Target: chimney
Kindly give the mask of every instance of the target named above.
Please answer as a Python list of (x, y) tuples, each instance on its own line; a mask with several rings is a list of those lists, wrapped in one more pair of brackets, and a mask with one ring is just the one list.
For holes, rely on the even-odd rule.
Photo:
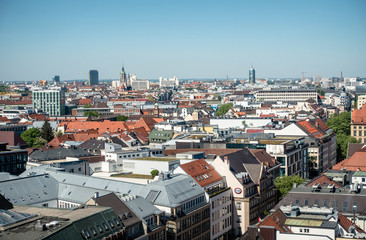
[(227, 156), (224, 156), (224, 163), (228, 164), (228, 166), (230, 162)]

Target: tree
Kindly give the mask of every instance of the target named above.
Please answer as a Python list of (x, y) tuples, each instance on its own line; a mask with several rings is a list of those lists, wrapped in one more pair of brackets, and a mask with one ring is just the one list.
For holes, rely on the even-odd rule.
[(153, 178), (159, 174), (159, 170), (155, 169), (151, 171), (151, 174), (152, 178)]
[(39, 129), (35, 128), (31, 128), (23, 132), (20, 137), (28, 144), (28, 147), (33, 147), (36, 140), (36, 138), (40, 136), (40, 132)]
[(325, 94), (324, 90), (318, 89), (317, 92), (319, 94), (322, 96), (326, 95)]
[(91, 117), (99, 117), (99, 113), (96, 111), (86, 111), (84, 114), (84, 116)]
[(217, 98), (218, 101), (221, 101), (222, 99), (221, 95), (220, 97), (219, 95)]
[(55, 135), (58, 137), (62, 136), (63, 135), (64, 135), (62, 131), (60, 130), (58, 131), (57, 131)]
[(116, 121), (126, 121), (128, 118), (128, 116), (119, 115), (118, 117), (117, 115)]
[(48, 143), (47, 140), (44, 139), (40, 137), (37, 137), (34, 142), (33, 148), (34, 147), (42, 147), (46, 145)]
[(233, 103), (226, 103), (228, 104), (224, 104), (220, 106), (216, 112), (216, 116), (221, 116), (225, 114), (233, 107)]
[(9, 91), (9, 87), (5, 85), (1, 84), (0, 87), (0, 92), (8, 92)]
[(326, 123), (328, 127), (332, 129), (337, 135), (341, 134), (350, 135), (351, 114), (352, 113), (347, 112), (343, 112), (339, 114), (336, 114), (338, 113), (331, 115), (331, 116)]
[(51, 141), (54, 137), (54, 133), (52, 128), (47, 118), (46, 120), (45, 120), (40, 132), (42, 138), (47, 141), (47, 143)]
[(91, 108), (92, 105), (90, 104), (86, 104), (85, 103), (84, 108)]
[(304, 179), (302, 178), (298, 175), (293, 175), (295, 176), (287, 176), (277, 177), (274, 181), (275, 186), (278, 188), (281, 194), (281, 197), (284, 197), (292, 188), (295, 182), (298, 185), (304, 182)]
[(359, 143), (359, 141), (355, 138), (349, 135), (342, 134), (338, 134), (340, 135), (337, 135), (337, 162), (339, 162), (347, 158), (348, 147), (349, 143)]
[(326, 123), (329, 128), (333, 129), (333, 130), (337, 136), (337, 162), (344, 160), (347, 156), (348, 143), (355, 143), (359, 142), (358, 140), (351, 136), (350, 136), (351, 114), (352, 113), (347, 112), (343, 112), (340, 114), (334, 114), (330, 117)]

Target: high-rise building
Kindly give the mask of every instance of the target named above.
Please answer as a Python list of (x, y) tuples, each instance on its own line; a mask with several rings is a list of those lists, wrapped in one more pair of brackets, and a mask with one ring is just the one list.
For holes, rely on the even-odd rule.
[(59, 87), (53, 87), (55, 88), (41, 89), (35, 89), (32, 93), (33, 106), (34, 110), (39, 109), (48, 114), (51, 116), (59, 116), (64, 115), (65, 109), (65, 93), (63, 89)]
[(252, 66), (249, 71), (249, 83), (251, 84), (255, 84), (255, 69), (252, 67), (254, 66)]
[(95, 85), (99, 84), (99, 80), (98, 71), (96, 70), (90, 70), (89, 73), (89, 85)]
[(57, 85), (60, 83), (60, 76), (55, 75), (55, 77), (54, 75), (52, 79), (54, 84)]

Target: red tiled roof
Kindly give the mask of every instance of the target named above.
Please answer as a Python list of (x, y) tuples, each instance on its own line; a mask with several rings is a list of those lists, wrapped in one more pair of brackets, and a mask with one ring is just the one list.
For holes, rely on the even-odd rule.
[(366, 171), (366, 152), (356, 152), (348, 159), (346, 159), (334, 165), (332, 169), (337, 170), (341, 170), (345, 169), (348, 171)]
[(29, 117), (30, 119), (34, 119), (38, 121), (44, 121), (46, 120), (46, 116), (45, 116), (42, 114), (30, 114)]
[(291, 233), (292, 232), (289, 227), (288, 228), (285, 224), (285, 222), (287, 218), (285, 214), (279, 209), (277, 209), (274, 213), (266, 217), (264, 220), (257, 224), (258, 227), (265, 226), (269, 227), (267, 226), (275, 227), (277, 231), (283, 232), (281, 233), (287, 232)]
[(366, 104), (364, 105), (363, 105), (361, 109), (357, 109), (352, 112), (352, 123), (359, 124), (366, 124)]
[(343, 187), (342, 186), (335, 182), (331, 180), (326, 176), (324, 175), (322, 175), (314, 179), (309, 183), (305, 186), (312, 186), (317, 183), (319, 183), (321, 187), (326, 187), (332, 184), (334, 184), (335, 187), (339, 188)]
[(263, 133), (265, 131), (262, 129), (248, 129), (247, 128), (246, 133), (261, 133), (259, 132)]
[(65, 142), (66, 141), (75, 141), (74, 135), (72, 134), (65, 134), (67, 135), (63, 135), (58, 137), (57, 136), (53, 139), (46, 145), (50, 146), (59, 146), (60, 144)]
[(77, 104), (82, 105), (91, 104), (92, 103), (92, 99), (79, 99), (79, 103)]
[(216, 170), (203, 159), (199, 159), (191, 162), (180, 165), (180, 166), (188, 175), (192, 176), (195, 181), (202, 187), (210, 185), (223, 179), (216, 171)]
[(319, 138), (323, 136), (323, 133), (318, 129), (314, 126), (313, 126), (311, 122), (309, 121), (303, 120), (305, 121), (301, 121), (297, 123), (299, 124), (311, 135), (316, 138)]
[(59, 123), (59, 126), (66, 126), (65, 132), (79, 132), (91, 130), (98, 130), (99, 133), (104, 133), (108, 131), (111, 132), (115, 132), (124, 131), (128, 129), (125, 123), (120, 121), (115, 121), (106, 120), (102, 121), (83, 121), (63, 122)]
[(355, 226), (356, 231), (359, 233), (365, 233), (364, 229), (363, 231), (359, 226), (353, 224), (353, 222), (346, 217), (341, 213), (338, 213), (338, 220), (340, 225), (348, 232), (348, 230), (349, 230), (351, 226)]

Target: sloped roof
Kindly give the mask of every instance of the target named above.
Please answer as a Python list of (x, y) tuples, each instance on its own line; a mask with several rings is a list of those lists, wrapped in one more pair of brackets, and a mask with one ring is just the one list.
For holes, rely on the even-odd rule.
[[(199, 151), (202, 152), (204, 152), (206, 156), (210, 154), (213, 155), (219, 156), (223, 156), (234, 152), (240, 151), (242, 149), (201, 149), (200, 147)], [(183, 153), (191, 151), (195, 149), (167, 149), (163, 151), (165, 155), (175, 155), (179, 153)]]
[(288, 228), (285, 224), (287, 217), (280, 209), (277, 209), (275, 212), (268, 216), (263, 220), (257, 224), (258, 227), (267, 226), (271, 226), (277, 228), (275, 229), (283, 233), (287, 232), (290, 233), (292, 232), (290, 228)]
[(352, 112), (352, 123), (357, 124), (365, 124), (366, 122), (366, 105), (363, 105), (361, 109), (357, 109)]
[(366, 152), (356, 152), (348, 159), (346, 159), (340, 162), (333, 166), (332, 170), (341, 170), (345, 169), (348, 171), (366, 171), (366, 160), (365, 162), (366, 156)]
[(126, 228), (133, 225), (141, 221), (129, 207), (119, 198), (114, 194), (116, 193), (111, 193), (99, 197), (94, 199), (97, 204), (97, 205), (102, 206), (111, 207), (117, 216), (119, 216), (120, 219)]
[(365, 147), (366, 145), (362, 143), (348, 143), (348, 147), (347, 158), (349, 158), (356, 152), (362, 151), (366, 151), (366, 147)]
[(353, 222), (346, 217), (341, 213), (338, 213), (338, 221), (341, 226), (348, 232), (351, 226), (354, 226), (356, 231), (359, 233), (365, 233), (365, 231), (363, 230), (358, 226), (354, 224), (353, 223)]
[(82, 157), (89, 156), (93, 155), (89, 153), (80, 148), (59, 148), (57, 149), (49, 149), (45, 151), (37, 150), (30, 154), (29, 158), (33, 160), (34, 161), (43, 161), (61, 159), (66, 159), (66, 157)]
[(48, 143), (47, 145), (52, 146), (59, 146), (60, 144), (65, 142), (66, 141), (75, 141), (74, 135), (72, 134), (64, 134), (66, 135), (58, 136), (57, 136)]
[(202, 187), (204, 187), (214, 183), (222, 180), (223, 179), (217, 171), (209, 164), (203, 159), (199, 159), (188, 163), (182, 164), (179, 166), (189, 175)]
[(137, 196), (137, 197), (133, 199), (128, 201), (124, 201), (125, 204), (141, 219), (143, 219), (149, 216), (151, 216), (155, 214), (159, 214), (163, 212), (160, 210), (145, 199)]
[(260, 163), (256, 158), (249, 150), (248, 148), (245, 148), (241, 150), (236, 152), (225, 155), (228, 158), (230, 166), (230, 170), (235, 174), (242, 173), (240, 172), (245, 172), (249, 173), (250, 176), (252, 181), (257, 184), (262, 173), (263, 169)]
[(83, 149), (91, 149), (96, 150), (96, 153), (99, 154), (101, 153), (101, 150), (105, 148), (105, 142), (101, 140), (91, 139), (89, 139), (78, 146), (78, 148)]
[(99, 133), (103, 133), (108, 131), (111, 132), (115, 132), (127, 130), (127, 127), (125, 123), (120, 121), (113, 121), (106, 120), (102, 121), (81, 121), (63, 122), (59, 123), (59, 127), (65, 125), (66, 127), (65, 132), (78, 132), (87, 131), (91, 129), (98, 130)]
[(263, 149), (249, 149), (259, 162), (263, 163), (263, 164), (269, 168), (270, 168), (278, 164), (278, 163), (275, 158), (274, 158), (270, 155)]
[(334, 184), (335, 187), (339, 188), (343, 187), (342, 186), (335, 182), (331, 180), (326, 176), (324, 175), (320, 175), (322, 176), (319, 176), (311, 180), (311, 182), (310, 182), (305, 186), (312, 186), (317, 183), (319, 183), (321, 187), (327, 187), (332, 184)]
[(8, 143), (9, 146), (15, 146), (26, 147), (27, 145), (28, 144), (13, 131), (0, 131), (0, 136), (1, 142), (5, 142)]
[(189, 200), (195, 197), (205, 193), (204, 189), (195, 182), (190, 176), (181, 174), (173, 174), (167, 179), (163, 179), (159, 178), (159, 180), (153, 182), (145, 186), (143, 190), (140, 193), (140, 195), (153, 204), (156, 205), (168, 207), (176, 207)]

